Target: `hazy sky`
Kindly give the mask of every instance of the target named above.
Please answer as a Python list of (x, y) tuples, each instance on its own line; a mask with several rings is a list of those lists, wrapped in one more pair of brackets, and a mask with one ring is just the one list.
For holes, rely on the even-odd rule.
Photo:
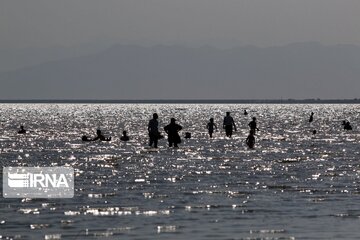
[(223, 47), (242, 45), (273, 46), (295, 42), (316, 41), (326, 44), (355, 44), (360, 45), (360, 0), (0, 0), (0, 48), (44, 47), (58, 45), (69, 46), (87, 43), (122, 43), (203, 45), (205, 44)]

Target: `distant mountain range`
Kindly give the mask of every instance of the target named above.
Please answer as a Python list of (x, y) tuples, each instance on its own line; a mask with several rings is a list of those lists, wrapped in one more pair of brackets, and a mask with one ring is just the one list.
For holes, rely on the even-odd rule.
[(193, 48), (177, 46), (162, 46), (146, 47), (117, 45), (97, 54), (47, 62), (34, 66), (7, 72), (0, 73), (0, 99), (181, 99), (285, 99), (289, 98), (300, 99), (312, 98), (331, 99), (350, 99), (359, 97), (360, 81), (360, 47), (351, 45), (343, 45), (325, 46), (318, 43), (298, 43), (279, 47), (259, 48), (250, 46), (224, 50), (210, 47)]
[(42, 48), (38, 47), (30, 47), (18, 49), (10, 48), (0, 48), (0, 72), (16, 70), (23, 68), (37, 65), (51, 61), (54, 61), (83, 56), (84, 56), (102, 51), (109, 47), (105, 43), (104, 45), (100, 44), (92, 43), (94, 44), (83, 44), (76, 46), (67, 47), (61, 46), (46, 47)]

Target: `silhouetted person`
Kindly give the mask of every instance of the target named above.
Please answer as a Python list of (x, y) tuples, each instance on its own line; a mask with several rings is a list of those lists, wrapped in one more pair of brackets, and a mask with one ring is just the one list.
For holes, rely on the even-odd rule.
[(172, 147), (174, 144), (174, 147), (178, 147), (178, 144), (182, 142), (181, 141), (178, 131), (179, 132), (182, 128), (183, 127), (177, 124), (175, 118), (171, 118), (171, 120), (170, 124), (164, 127), (165, 132), (169, 135), (168, 136), (169, 147)]
[(20, 126), (20, 131), (19, 129), (18, 134), (25, 134), (26, 133), (26, 129), (25, 131), (24, 126)]
[(352, 126), (351, 126), (349, 121), (343, 121), (342, 126), (343, 124), (344, 130), (352, 130)]
[(253, 149), (255, 145), (255, 130), (250, 130), (250, 132), (247, 138), (246, 137), (246, 142), (247, 146), (251, 149)]
[(313, 117), (314, 113), (312, 111), (309, 119), (309, 123), (313, 122)]
[(106, 137), (100, 132), (102, 131), (98, 129), (96, 133), (98, 135), (92, 140), (94, 141), (98, 140), (105, 141), (111, 141), (111, 137)]
[(81, 139), (83, 140), (81, 141), (90, 141), (90, 139), (88, 139), (88, 137), (84, 135), (83, 135)]
[(230, 112), (226, 112), (226, 116), (224, 117), (223, 126), (224, 130), (225, 128), (226, 136), (230, 138), (231, 138), (233, 130), (233, 127), (236, 132), (236, 126), (233, 119), (230, 115)]
[(254, 130), (254, 134), (255, 134), (255, 130), (259, 131), (259, 129), (257, 127), (256, 117), (253, 117), (251, 123), (250, 121), (248, 125), (250, 128), (250, 130)]
[(154, 112), (153, 117), (149, 122), (148, 125), (148, 129), (150, 141), (149, 142), (149, 146), (152, 147), (154, 143), (154, 148), (157, 148), (158, 140), (159, 138), (160, 140), (160, 134), (158, 128), (158, 114)]
[(111, 137), (108, 137), (108, 138), (103, 135), (102, 136), (101, 130), (97, 130), (97, 133), (96, 131), (97, 136), (96, 137), (92, 139), (87, 137), (88, 136), (83, 136), (82, 139), (84, 141), (98, 141), (96, 140), (104, 141), (111, 141)]
[(185, 139), (190, 139), (191, 137), (191, 133), (189, 132), (185, 132)]
[(127, 131), (123, 131), (123, 136), (120, 137), (120, 140), (123, 141), (129, 141), (129, 136), (127, 136)]
[(247, 116), (248, 114), (247, 110), (244, 110), (244, 115)]
[(214, 124), (214, 119), (212, 118), (210, 118), (209, 123), (208, 122), (207, 127), (210, 138), (212, 138), (212, 135), (214, 131), (214, 129), (217, 130), (217, 127), (215, 123)]
[(315, 130), (312, 131), (313, 135), (314, 135), (318, 132)]

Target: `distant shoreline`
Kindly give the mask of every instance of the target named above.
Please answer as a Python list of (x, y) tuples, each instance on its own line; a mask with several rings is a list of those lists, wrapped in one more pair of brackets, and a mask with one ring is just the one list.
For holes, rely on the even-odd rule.
[(0, 103), (61, 103), (71, 103), (88, 104), (86, 103), (95, 104), (110, 104), (114, 103), (125, 104), (360, 104), (360, 99), (284, 99), (260, 99), (256, 100), (244, 99), (190, 99), (186, 100), (182, 99), (164, 99), (142, 100), (105, 100), (75, 99), (38, 99), (10, 100), (2, 99)]

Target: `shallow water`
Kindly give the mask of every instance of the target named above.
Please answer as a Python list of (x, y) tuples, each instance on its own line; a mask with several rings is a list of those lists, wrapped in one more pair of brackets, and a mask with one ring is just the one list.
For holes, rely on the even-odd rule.
[[(360, 239), (360, 207), (360, 177), (359, 147), (360, 135), (358, 130), (360, 105), (257, 105), (235, 104), (228, 105), (180, 104), (1, 104), (0, 113), (2, 133), (0, 137), (0, 162), (2, 166), (71, 166), (75, 168), (75, 197), (71, 199), (10, 199), (0, 198), (0, 235), (4, 239)], [(186, 130), (192, 133), (192, 139), (184, 140), (179, 149), (167, 149), (166, 139), (160, 140), (160, 152), (150, 152), (144, 149), (147, 144), (147, 123), (154, 111), (159, 114), (161, 127), (168, 123), (170, 117), (175, 117), (184, 128), (182, 136)], [(232, 139), (226, 139), (220, 127), (225, 111), (231, 111), (238, 127)], [(256, 150), (250, 150), (243, 144), (248, 132), (247, 124), (256, 115), (260, 130), (256, 136)], [(81, 135), (94, 135), (97, 128), (102, 129), (105, 135), (114, 137), (112, 142), (81, 142)], [(215, 133), (215, 139), (208, 139), (206, 125), (210, 117), (214, 117), (220, 131)], [(346, 118), (352, 123), (354, 130), (347, 132), (342, 129), (341, 122)], [(121, 133), (126, 128), (132, 140), (127, 143), (120, 142)], [(17, 129), (22, 123), (30, 132), (23, 136), (17, 135)], [(313, 124), (307, 123), (311, 111), (315, 112)], [(248, 110), (249, 116), (242, 115), (244, 109)], [(312, 135), (314, 129), (319, 133)]]

